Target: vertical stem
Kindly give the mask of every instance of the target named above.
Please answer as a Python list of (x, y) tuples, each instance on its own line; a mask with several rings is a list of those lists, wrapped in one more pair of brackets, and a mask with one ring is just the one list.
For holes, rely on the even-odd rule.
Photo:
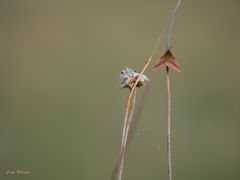
[[(136, 99), (137, 95), (136, 94), (133, 96), (132, 109), (131, 111), (130, 109), (129, 123), (129, 127), (127, 131), (127, 135), (125, 147), (126, 151), (131, 142), (131, 140), (133, 136), (134, 129), (135, 129), (140, 117), (144, 104), (146, 97), (149, 91), (149, 87), (148, 85), (144, 91), (143, 98), (142, 96), (140, 103), (139, 101), (139, 105), (136, 109)], [(120, 155), (113, 171), (111, 175), (110, 180), (116, 180), (116, 179), (119, 175), (121, 162), (122, 160), (122, 154), (120, 154)], [(134, 90), (137, 92), (137, 89)], [(133, 117), (133, 113), (135, 114)], [(136, 110), (136, 111), (134, 110), (135, 108)], [(121, 151), (122, 153), (122, 148)]]
[(122, 180), (123, 169), (125, 156), (126, 152), (126, 148), (128, 139), (128, 135), (132, 119), (135, 107), (136, 99), (136, 89), (134, 89), (133, 97), (132, 106), (130, 110), (130, 114), (128, 118), (128, 116), (125, 116), (125, 121), (123, 129), (122, 142), (121, 147), (119, 167), (118, 178), (118, 180)]
[(127, 127), (126, 131), (124, 145), (126, 149), (128, 138), (129, 140), (129, 131), (131, 127), (133, 116), (135, 108), (137, 94), (137, 90), (135, 88), (135, 92), (134, 94), (132, 103), (132, 107), (130, 111), (130, 114), (128, 120)]
[(169, 180), (172, 180), (172, 157), (171, 140), (171, 98), (170, 85), (169, 68), (167, 65), (166, 70), (167, 87), (168, 99), (168, 119), (167, 136), (167, 145), (168, 161), (168, 172)]

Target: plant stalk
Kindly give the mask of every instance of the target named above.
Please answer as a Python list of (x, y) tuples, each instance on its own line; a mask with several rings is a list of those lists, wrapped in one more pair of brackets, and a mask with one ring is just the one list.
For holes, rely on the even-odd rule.
[(122, 180), (123, 168), (125, 158), (127, 142), (128, 141), (128, 137), (130, 126), (131, 125), (134, 111), (136, 102), (136, 89), (134, 89), (133, 94), (132, 106), (130, 110), (130, 114), (128, 118), (128, 116), (125, 116), (125, 120), (123, 129), (122, 142), (121, 146), (119, 167), (118, 180)]
[(168, 161), (168, 172), (169, 180), (172, 180), (172, 149), (171, 144), (172, 146), (171, 141), (171, 100), (170, 83), (169, 68), (167, 65), (166, 70), (167, 87), (168, 101), (168, 116), (167, 120), (168, 118), (167, 129), (167, 145)]
[(172, 12), (171, 17), (170, 16), (168, 27), (166, 39), (166, 47), (169, 51), (170, 47), (170, 40), (172, 28), (174, 23), (177, 12), (178, 9), (181, 3), (181, 0), (177, 0), (177, 3), (175, 7)]

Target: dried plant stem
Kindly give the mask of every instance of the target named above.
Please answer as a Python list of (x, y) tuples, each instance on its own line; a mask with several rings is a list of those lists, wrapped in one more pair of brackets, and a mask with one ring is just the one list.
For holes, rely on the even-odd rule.
[(135, 88), (133, 96), (132, 105), (130, 110), (130, 114), (128, 118), (128, 116), (125, 116), (125, 118), (123, 130), (122, 142), (121, 147), (120, 156), (119, 167), (118, 180), (121, 180), (122, 178), (123, 170), (123, 166), (125, 158), (127, 142), (128, 138), (128, 135), (130, 127), (132, 120), (133, 115), (135, 107), (137, 94), (136, 95), (136, 90)]
[[(171, 100), (170, 83), (169, 68), (167, 65), (166, 70), (167, 87), (168, 99), (168, 115), (167, 138), (167, 145), (168, 163), (168, 172), (169, 180), (172, 180), (172, 151), (171, 134)], [(175, 7), (172, 12), (171, 17), (170, 17), (167, 31), (166, 40), (166, 47), (168, 51), (170, 48), (170, 40), (172, 28), (174, 23), (177, 11), (181, 3), (181, 0), (177, 0), (177, 3)]]
[[(123, 169), (124, 162), (126, 150), (127, 139), (130, 125), (135, 104), (135, 100), (133, 100), (133, 105), (131, 109), (130, 116), (128, 116), (129, 112), (129, 109), (131, 104), (132, 98), (135, 99), (136, 99), (136, 87), (140, 79), (140, 76), (143, 75), (143, 74), (151, 62), (152, 57), (151, 55), (142, 69), (139, 76), (135, 82), (135, 83), (132, 88), (128, 99), (126, 108), (124, 122), (122, 138), (121, 149), (120, 154), (120, 158), (118, 172), (118, 180), (120, 180), (122, 179)], [(135, 96), (135, 98), (132, 97)]]
[(130, 103), (132, 99), (134, 92), (138, 83), (140, 79), (140, 76), (144, 74), (145, 71), (151, 62), (152, 57), (151, 55), (142, 69), (139, 76), (135, 82), (135, 83), (132, 88), (127, 102), (127, 105), (125, 113), (125, 118), (128, 117), (128, 113), (130, 105)]
[[(132, 138), (133, 134), (133, 132), (139, 120), (140, 116), (145, 100), (146, 97), (149, 91), (149, 87), (148, 85), (144, 91), (143, 97), (142, 97), (138, 107), (136, 107), (136, 99), (137, 95), (135, 94), (133, 97), (132, 108), (130, 112), (129, 121), (129, 127), (127, 131), (127, 137), (125, 137), (126, 142), (125, 147), (125, 154)], [(120, 169), (120, 165), (122, 160), (123, 155), (121, 153), (120, 156), (115, 167), (113, 172), (111, 176), (111, 180), (115, 180), (116, 176), (119, 175)], [(133, 117), (133, 113), (135, 114)], [(136, 113), (135, 111), (136, 108)]]
[[(150, 64), (152, 59), (152, 55), (153, 55), (159, 43), (166, 28), (168, 23), (166, 23), (157, 40), (151, 53), (150, 57), (149, 57), (141, 71), (139, 76), (136, 80), (132, 88), (127, 102), (126, 109), (125, 113), (124, 120), (123, 130), (121, 147), (120, 156), (119, 160), (118, 160), (116, 168), (113, 173), (111, 177), (111, 180), (112, 180), (115, 178), (115, 174), (117, 174), (118, 180), (122, 180), (123, 168), (126, 150), (127, 143), (128, 139), (128, 135), (131, 123), (132, 116), (134, 111), (136, 95), (136, 87), (140, 79), (140, 76), (143, 75), (147, 68)], [(131, 103), (133, 97), (133, 105), (131, 109), (130, 116), (128, 116), (129, 112), (129, 110)]]
[(135, 108), (137, 94), (137, 90), (135, 88), (135, 92), (133, 96), (132, 106), (130, 112), (130, 113), (127, 124), (125, 137), (124, 142), (124, 146), (126, 147), (128, 139), (130, 127), (132, 123), (133, 116)]
[(171, 16), (169, 20), (168, 30), (167, 31), (166, 44), (166, 48), (169, 49), (170, 49), (170, 41), (171, 33), (174, 22), (176, 15), (178, 9), (181, 3), (181, 0), (177, 0), (177, 3), (175, 7), (172, 12)]
[(171, 100), (170, 83), (169, 68), (167, 65), (166, 70), (166, 74), (167, 86), (168, 102), (168, 115), (167, 132), (167, 145), (168, 161), (168, 172), (169, 180), (172, 180), (172, 155), (171, 138)]
[(127, 142), (126, 149), (131, 144), (131, 140), (132, 140), (134, 134), (134, 130), (136, 129), (137, 124), (138, 124), (144, 107), (146, 100), (148, 94), (150, 90), (150, 86), (148, 83), (145, 88), (142, 96), (139, 102), (138, 101), (138, 105), (135, 109), (134, 116), (130, 124), (130, 128), (128, 133)]

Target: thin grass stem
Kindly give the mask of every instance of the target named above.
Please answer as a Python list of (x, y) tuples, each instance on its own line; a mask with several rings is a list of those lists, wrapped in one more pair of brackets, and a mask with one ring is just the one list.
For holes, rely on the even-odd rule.
[(168, 115), (167, 132), (167, 146), (168, 162), (168, 172), (169, 180), (172, 180), (172, 149), (171, 145), (172, 147), (171, 140), (171, 125), (172, 127), (171, 120), (171, 98), (170, 83), (169, 68), (167, 65), (166, 70), (166, 74), (167, 86), (168, 102)]
[(119, 167), (118, 180), (121, 180), (122, 179), (123, 171), (123, 167), (125, 158), (126, 150), (128, 135), (134, 112), (136, 101), (137, 94), (136, 93), (136, 88), (134, 91), (132, 103), (132, 106), (130, 110), (130, 113), (129, 117), (125, 116), (124, 128), (123, 133), (121, 149), (120, 156)]
[[(140, 118), (140, 115), (142, 111), (146, 97), (149, 91), (149, 85), (147, 85), (146, 89), (144, 91), (143, 97), (141, 99), (137, 108), (133, 106), (132, 105), (132, 110), (130, 114), (129, 128), (128, 127), (126, 142), (127, 140), (125, 147), (126, 154), (127, 150), (127, 149), (130, 143), (133, 136), (133, 132)], [(122, 154), (120, 154), (119, 158), (116, 164), (112, 174), (110, 180), (115, 180), (119, 173), (120, 166), (122, 158)], [(133, 104), (136, 104), (136, 99), (137, 95), (136, 94), (133, 98)], [(133, 117), (133, 113), (134, 111), (134, 115)]]
[[(134, 108), (131, 109), (130, 116), (128, 116), (129, 112), (129, 110), (133, 96), (134, 96), (134, 99), (136, 99), (136, 87), (140, 79), (141, 75), (145, 72), (147, 68), (150, 64), (152, 59), (152, 57), (158, 45), (167, 26), (168, 22), (164, 25), (164, 27), (159, 36), (153, 48), (150, 56), (146, 62), (134, 84), (129, 95), (127, 103), (125, 112), (123, 129), (122, 140), (120, 153), (120, 157), (117, 163), (117, 168), (115, 168), (112, 176), (111, 179), (112, 180), (115, 178), (116, 171), (119, 171), (117, 172), (118, 176), (118, 180), (122, 180), (122, 176), (124, 160), (125, 156), (126, 148), (128, 139), (128, 135), (131, 124), (132, 115), (134, 111)], [(133, 100), (133, 108), (135, 105), (135, 100)]]
[(170, 41), (172, 28), (174, 23), (177, 11), (181, 3), (181, 0), (177, 0), (177, 3), (175, 7), (172, 12), (169, 22), (168, 27), (166, 39), (166, 48), (169, 49), (170, 49)]

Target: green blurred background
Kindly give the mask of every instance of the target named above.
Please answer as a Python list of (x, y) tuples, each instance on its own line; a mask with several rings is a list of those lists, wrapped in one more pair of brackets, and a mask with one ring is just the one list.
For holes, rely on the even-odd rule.
[[(126, 65), (139, 71), (148, 57), (176, 1), (160, 0), (124, 0), (120, 1), (100, 0), (71, 0), (67, 1), (59, 0), (0, 0), (0, 81), (1, 85), (0, 92), (0, 180), (16, 180), (27, 179), (36, 180), (50, 179), (93, 180), (105, 180), (109, 178), (118, 157), (122, 130), (124, 106), (129, 92), (120, 88), (119, 81), (119, 73)], [(240, 2), (236, 0), (208, 0), (203, 1), (183, 0), (175, 22), (172, 37), (173, 51), (182, 70), (181, 74), (172, 72), (171, 77), (173, 104), (173, 152), (174, 180), (240, 180), (240, 114), (240, 85), (239, 74), (240, 62), (239, 58), (240, 48), (239, 34), (240, 30)], [(151, 89), (145, 102), (145, 106), (127, 155), (124, 172), (124, 180), (154, 180), (167, 179), (166, 130), (166, 84), (163, 70), (154, 73), (149, 69), (146, 73), (150, 78)], [(31, 175), (6, 175), (6, 170), (29, 170)], [(164, 50), (164, 37), (153, 58), (153, 63), (157, 62)], [(142, 87), (139, 92), (139, 100), (144, 92)]]

